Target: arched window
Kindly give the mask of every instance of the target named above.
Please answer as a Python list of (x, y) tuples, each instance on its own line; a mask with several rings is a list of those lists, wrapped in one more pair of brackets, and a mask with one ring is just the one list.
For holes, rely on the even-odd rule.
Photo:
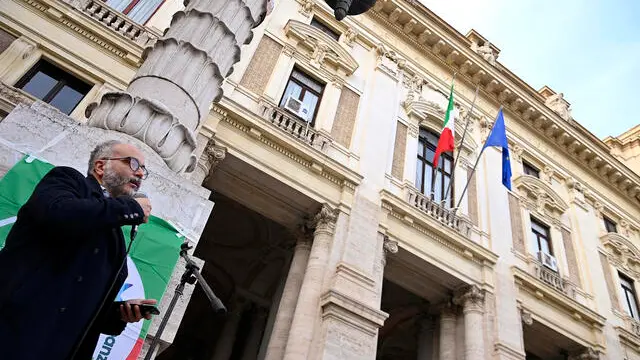
[[(415, 184), (418, 190), (427, 196), (430, 196), (433, 171), (433, 160), (438, 141), (439, 136), (431, 131), (422, 128), (420, 129), (416, 172), (416, 180)], [(453, 158), (451, 153), (442, 153), (439, 161), (437, 170), (435, 172), (434, 195), (434, 200), (439, 202), (443, 200), (448, 186), (452, 176)], [(453, 200), (454, 185), (452, 186), (447, 197), (447, 204), (454, 207)]]

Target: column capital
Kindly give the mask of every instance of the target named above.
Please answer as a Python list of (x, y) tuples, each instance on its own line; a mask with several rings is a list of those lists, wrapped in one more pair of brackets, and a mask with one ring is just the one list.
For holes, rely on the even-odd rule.
[(307, 224), (308, 227), (317, 231), (320, 230), (326, 230), (330, 228), (335, 225), (337, 218), (336, 210), (327, 204), (323, 204), (320, 210), (316, 214)]
[(469, 285), (471, 286), (466, 286), (458, 290), (453, 300), (455, 304), (462, 306), (464, 312), (471, 311), (482, 311), (484, 307), (484, 302), (485, 296), (484, 291), (475, 285)]
[(599, 352), (592, 348), (587, 348), (583, 350), (572, 355), (567, 359), (571, 360), (598, 360), (600, 359)]
[(458, 312), (458, 310), (457, 306), (453, 303), (453, 299), (450, 299), (443, 303), (438, 306), (438, 310), (440, 311), (441, 317), (451, 317), (455, 319), (456, 316)]

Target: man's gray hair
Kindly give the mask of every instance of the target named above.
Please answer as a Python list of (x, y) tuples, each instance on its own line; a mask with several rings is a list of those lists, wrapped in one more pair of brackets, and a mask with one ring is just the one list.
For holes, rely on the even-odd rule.
[(92, 174), (95, 166), (95, 162), (100, 158), (111, 157), (113, 154), (113, 148), (115, 145), (122, 144), (122, 142), (115, 140), (110, 140), (105, 142), (98, 144), (92, 151), (90, 155), (87, 174), (90, 175)]

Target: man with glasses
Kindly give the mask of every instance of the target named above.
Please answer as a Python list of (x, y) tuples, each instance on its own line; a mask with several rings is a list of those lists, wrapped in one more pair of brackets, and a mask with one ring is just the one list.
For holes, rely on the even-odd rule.
[(100, 333), (118, 336), (128, 323), (152, 318), (149, 313), (141, 313), (139, 304), (155, 304), (156, 300), (139, 299), (120, 302), (114, 301), (127, 276), (125, 240), (121, 229), (122, 225), (137, 225), (148, 221), (152, 206), (146, 197), (133, 197), (148, 174), (142, 152), (134, 146), (114, 141), (108, 141), (97, 146), (91, 153), (86, 177), (76, 170), (68, 167), (55, 167), (40, 182), (29, 199), (18, 212), (17, 219), (7, 237), (5, 246), (0, 252), (0, 359), (91, 359)]

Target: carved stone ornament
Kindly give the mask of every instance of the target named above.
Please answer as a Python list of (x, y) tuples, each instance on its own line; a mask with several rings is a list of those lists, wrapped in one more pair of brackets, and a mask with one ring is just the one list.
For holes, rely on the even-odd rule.
[(334, 225), (337, 218), (336, 210), (331, 208), (328, 204), (324, 204), (320, 210), (308, 224), (308, 227), (314, 229), (325, 228)]
[(572, 119), (571, 112), (569, 104), (564, 98), (563, 92), (549, 96), (545, 101), (545, 105), (558, 114), (562, 118), (565, 120), (569, 120)]
[(514, 161), (521, 161), (524, 150), (519, 144), (515, 144), (512, 146), (510, 146), (510, 153)]
[(545, 166), (542, 171), (541, 176), (543, 180), (550, 184), (552, 183), (552, 179), (555, 173), (554, 169), (548, 166)]
[(523, 324), (529, 326), (533, 324), (533, 318), (531, 312), (527, 311), (528, 310), (521, 309), (521, 319)]
[(358, 33), (354, 28), (350, 27), (349, 27), (343, 36), (344, 36), (344, 43), (348, 46), (352, 47), (355, 43), (359, 34)]
[(558, 217), (568, 209), (568, 204), (546, 183), (539, 179), (532, 176), (522, 175), (513, 180), (515, 188), (518, 189), (523, 198), (524, 198), (536, 205), (536, 210), (542, 214), (546, 214), (545, 210), (549, 210), (550, 214), (554, 219)]
[(323, 65), (324, 61), (325, 58), (330, 50), (329, 46), (325, 43), (320, 41), (316, 43), (315, 42), (315, 47), (314, 47), (312, 56), (311, 57), (311, 64), (317, 67), (321, 67)]
[(383, 248), (385, 252), (386, 253), (390, 253), (394, 254), (398, 252), (398, 242), (390, 239), (387, 235), (386, 237), (385, 235), (383, 243)]
[(454, 304), (467, 308), (471, 307), (482, 308), (484, 305), (485, 293), (478, 286), (474, 285), (470, 285), (465, 287), (458, 290), (455, 295), (453, 300)]
[(640, 251), (628, 239), (617, 233), (607, 233), (600, 238), (603, 243), (603, 246), (607, 253), (610, 263), (620, 269), (624, 269), (627, 274), (640, 281)]
[(306, 16), (310, 16), (315, 5), (315, 2), (312, 0), (302, 0), (300, 4), (300, 7), (299, 12), (304, 15)]
[(483, 45), (475, 47), (475, 52), (492, 65), (496, 65), (497, 56), (492, 48), (490, 42), (486, 41)]
[(574, 354), (569, 356), (568, 359), (571, 360), (598, 360), (600, 359), (599, 352), (592, 348), (587, 348)]
[(284, 30), (287, 36), (298, 41), (298, 46), (309, 50), (311, 63), (317, 66), (328, 63), (335, 67), (343, 69), (346, 75), (350, 75), (360, 66), (350, 53), (334, 39), (330, 37), (320, 30), (308, 24), (295, 20), (289, 20)]

